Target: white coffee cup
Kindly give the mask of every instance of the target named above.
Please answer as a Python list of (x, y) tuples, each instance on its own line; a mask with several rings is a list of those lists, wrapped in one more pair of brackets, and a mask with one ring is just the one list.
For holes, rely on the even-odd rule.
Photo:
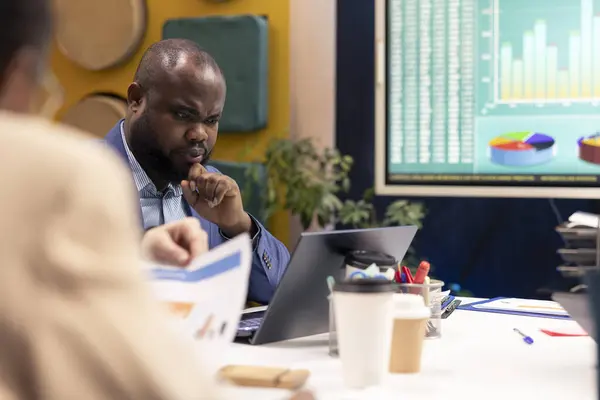
[(352, 388), (360, 388), (380, 384), (387, 373), (389, 363), (393, 317), (393, 299), (394, 287), (389, 281), (373, 279), (364, 279), (355, 281), (347, 281), (335, 284), (333, 292), (334, 310), (339, 353), (342, 364), (345, 385)]

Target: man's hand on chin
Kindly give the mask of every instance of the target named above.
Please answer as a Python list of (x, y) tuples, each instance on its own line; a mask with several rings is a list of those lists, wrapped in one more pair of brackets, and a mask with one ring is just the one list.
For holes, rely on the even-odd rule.
[(202, 217), (218, 226), (226, 236), (231, 238), (245, 232), (249, 233), (254, 236), (256, 229), (250, 217), (244, 210), (240, 190), (236, 182), (226, 175), (207, 171), (201, 164), (196, 164), (190, 169), (188, 179), (181, 182), (185, 199), (195, 210)]
[(147, 231), (142, 240), (142, 253), (145, 258), (159, 263), (179, 266), (183, 267), (188, 265), (194, 258), (208, 250), (208, 238), (206, 232), (202, 230), (199, 221), (195, 218), (189, 217), (184, 219), (158, 226)]

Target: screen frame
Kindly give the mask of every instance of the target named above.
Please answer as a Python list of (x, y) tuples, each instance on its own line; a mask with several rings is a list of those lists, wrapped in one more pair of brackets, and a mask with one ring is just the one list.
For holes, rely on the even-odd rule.
[(600, 198), (600, 187), (565, 186), (497, 186), (481, 185), (475, 186), (455, 185), (389, 184), (387, 177), (387, 166), (388, 162), (387, 147), (387, 50), (386, 34), (387, 30), (387, 10), (388, 0), (375, 0), (375, 120), (375, 195), (390, 196), (416, 196), (439, 197), (499, 197), (522, 198), (562, 198), (585, 199)]

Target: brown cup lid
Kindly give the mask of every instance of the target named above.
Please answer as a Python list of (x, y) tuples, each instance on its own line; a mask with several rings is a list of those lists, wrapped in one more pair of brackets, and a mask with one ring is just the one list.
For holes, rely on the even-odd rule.
[(104, 137), (115, 124), (121, 119), (125, 118), (127, 110), (127, 104), (124, 99), (105, 95), (92, 95), (86, 97), (68, 109), (62, 117), (61, 122), (78, 128), (100, 138)]
[(146, 28), (146, 4), (144, 0), (54, 0), (54, 10), (56, 18), (55, 35), (58, 47), (62, 54), (69, 59), (84, 68), (91, 70), (100, 70), (115, 66), (127, 60), (140, 47)]

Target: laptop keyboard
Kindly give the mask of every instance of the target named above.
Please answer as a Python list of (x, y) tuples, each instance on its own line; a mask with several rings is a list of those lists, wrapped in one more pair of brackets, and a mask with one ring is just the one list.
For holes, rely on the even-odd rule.
[(251, 318), (243, 320), (240, 321), (238, 327), (238, 331), (244, 331), (248, 332), (248, 331), (252, 332), (258, 330), (258, 327), (259, 328), (263, 318), (259, 317), (260, 318)]

